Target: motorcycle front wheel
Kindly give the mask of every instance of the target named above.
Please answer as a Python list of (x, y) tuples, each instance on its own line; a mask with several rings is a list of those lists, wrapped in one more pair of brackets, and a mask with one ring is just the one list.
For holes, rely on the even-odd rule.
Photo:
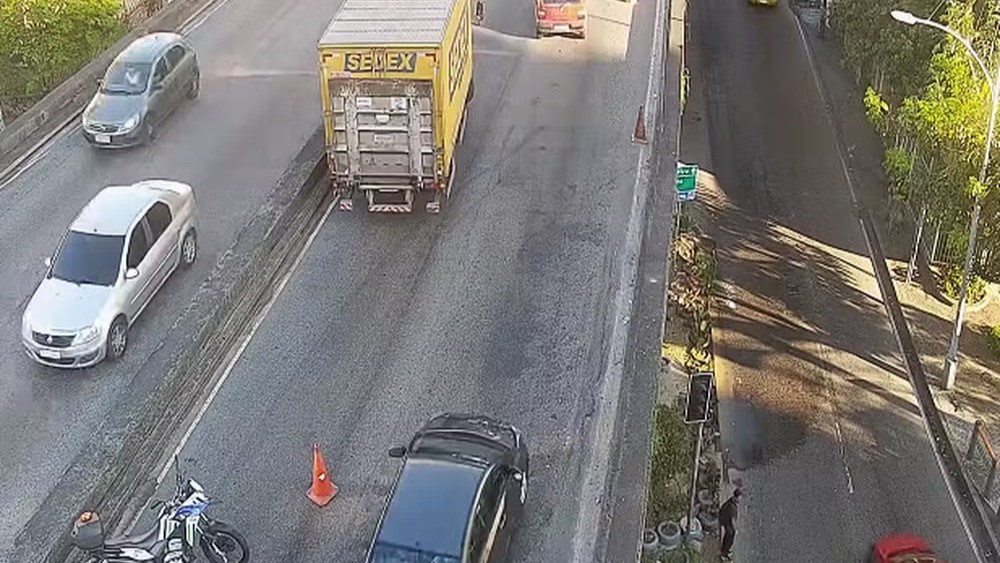
[(204, 554), (211, 563), (250, 563), (250, 549), (244, 537), (237, 531), (229, 525), (215, 521), (207, 528), (201, 540), (201, 547)]

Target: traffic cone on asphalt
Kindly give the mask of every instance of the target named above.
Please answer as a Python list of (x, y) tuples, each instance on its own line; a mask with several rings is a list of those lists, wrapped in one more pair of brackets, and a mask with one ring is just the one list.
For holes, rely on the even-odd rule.
[(637, 117), (637, 120), (632, 138), (633, 142), (643, 144), (647, 143), (646, 128), (644, 113), (644, 106), (640, 105)]
[(338, 492), (337, 486), (333, 484), (329, 477), (325, 463), (320, 452), (318, 444), (314, 444), (314, 448), (312, 478), (312, 485), (306, 494), (313, 502), (319, 506), (325, 506), (335, 497)]

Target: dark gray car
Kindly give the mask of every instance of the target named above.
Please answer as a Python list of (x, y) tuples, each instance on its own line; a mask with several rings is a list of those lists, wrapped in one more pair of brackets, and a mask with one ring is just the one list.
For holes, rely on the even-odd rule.
[(481, 415), (446, 413), (433, 418), (413, 437), (408, 446), (390, 449), (390, 456), (402, 458), (403, 462), (366, 557), (366, 563), (501, 563), (507, 561), (509, 545), (522, 514), (527, 494), (529, 457), (525, 442), (520, 432), (512, 425)]
[(122, 147), (145, 143), (152, 139), (159, 124), (186, 99), (193, 99), (198, 96), (200, 87), (200, 70), (196, 54), (187, 41), (177, 33), (157, 32), (138, 38), (114, 59), (100, 83), (98, 91), (84, 111), (82, 117), (83, 133), (88, 142), (100, 147)]

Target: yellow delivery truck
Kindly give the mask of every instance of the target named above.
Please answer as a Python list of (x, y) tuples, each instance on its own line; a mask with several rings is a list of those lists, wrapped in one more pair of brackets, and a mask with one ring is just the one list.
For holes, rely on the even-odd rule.
[(454, 152), (464, 133), (468, 104), (473, 94), (472, 23), (477, 14), (472, 13), (471, 0), (345, 0), (318, 43), (320, 79), (330, 179), (340, 198), (340, 209), (352, 210), (355, 195), (364, 194), (370, 212), (410, 213), (418, 201), (424, 201), (427, 212), (438, 213), (452, 188), (455, 173)]

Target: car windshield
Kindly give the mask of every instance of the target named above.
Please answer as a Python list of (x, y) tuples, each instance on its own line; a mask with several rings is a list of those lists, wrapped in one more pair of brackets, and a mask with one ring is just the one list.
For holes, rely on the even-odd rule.
[(459, 563), (460, 559), (456, 556), (431, 552), (392, 544), (384, 542), (376, 542), (373, 552), (369, 563)]
[(112, 286), (117, 279), (125, 240), (125, 236), (101, 235), (71, 231), (67, 235), (51, 269), (50, 276), (60, 280), (72, 283), (105, 286)]
[(109, 94), (121, 94), (130, 95), (141, 94), (146, 90), (152, 67), (152, 64), (124, 61), (115, 61), (109, 68), (104, 78), (101, 88), (102, 93)]

